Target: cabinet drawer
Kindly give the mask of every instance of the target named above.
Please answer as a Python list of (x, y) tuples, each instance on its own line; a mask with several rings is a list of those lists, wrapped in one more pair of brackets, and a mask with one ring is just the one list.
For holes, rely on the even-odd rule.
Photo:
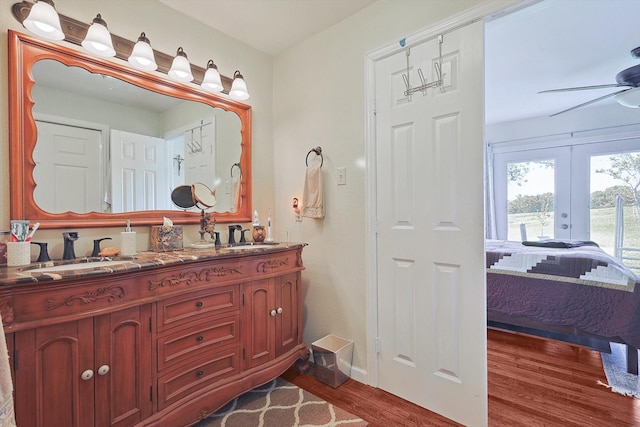
[(240, 347), (235, 347), (221, 352), (216, 355), (195, 361), (183, 368), (171, 372), (158, 378), (158, 409), (161, 410), (175, 401), (187, 395), (216, 382), (236, 374), (240, 373)]
[(215, 353), (224, 347), (232, 345), (240, 345), (240, 314), (228, 316), (203, 319), (195, 324), (190, 323), (188, 327), (175, 331), (171, 330), (164, 336), (160, 336), (157, 341), (158, 359), (158, 370), (177, 366), (187, 361), (199, 358), (204, 355)]
[(158, 302), (158, 331), (162, 331), (170, 327), (197, 319), (239, 310), (239, 286), (229, 286), (215, 289), (209, 289), (171, 298)]
[(44, 290), (40, 291), (33, 291), (26, 293), (16, 292), (14, 296), (14, 321), (17, 323), (47, 319), (78, 314), (82, 315), (90, 310), (113, 309), (125, 304), (130, 304), (140, 297), (139, 280), (135, 277), (126, 278), (113, 276), (112, 280), (91, 280), (72, 286), (66, 287), (62, 285), (48, 292)]

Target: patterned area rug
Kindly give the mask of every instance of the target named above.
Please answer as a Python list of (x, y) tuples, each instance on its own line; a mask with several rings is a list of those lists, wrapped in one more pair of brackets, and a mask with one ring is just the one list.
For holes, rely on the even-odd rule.
[(640, 398), (640, 380), (638, 375), (634, 375), (626, 372), (626, 348), (623, 344), (611, 343), (611, 354), (605, 353), (601, 353), (605, 373), (607, 378), (608, 386), (615, 392), (629, 396)]
[(206, 419), (192, 427), (303, 427), (329, 427), (338, 426), (363, 427), (369, 425), (365, 421), (347, 412), (278, 377), (269, 383), (243, 394)]

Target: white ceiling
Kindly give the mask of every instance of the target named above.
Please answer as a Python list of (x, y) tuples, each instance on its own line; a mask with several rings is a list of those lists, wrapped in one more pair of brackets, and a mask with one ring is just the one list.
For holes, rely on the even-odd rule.
[[(520, 11), (488, 23), (486, 27), (486, 72), (485, 76), (486, 120), (488, 124), (552, 114), (609, 93), (615, 92), (617, 88), (545, 94), (537, 94), (540, 90), (615, 83), (615, 76), (621, 70), (639, 64), (640, 60), (632, 57), (630, 51), (640, 45), (640, 26), (637, 19), (640, 14), (640, 0), (545, 0)], [(591, 106), (610, 105), (614, 108), (624, 109), (612, 97)], [(569, 112), (557, 117), (570, 117), (575, 113)]]
[(376, 0), (206, 0), (157, 0), (177, 10), (259, 50), (271, 55), (275, 55), (316, 33), (332, 26), (370, 4)]
[[(486, 120), (489, 124), (542, 115), (548, 115), (610, 92), (612, 89), (550, 94), (537, 94), (540, 90), (567, 87), (614, 83), (617, 72), (640, 62), (630, 56), (630, 50), (640, 45), (640, 0), (546, 0), (525, 9), (487, 23), (486, 36)], [(157, 0), (261, 51), (274, 55), (314, 34), (331, 26), (370, 4), (372, 0)], [(594, 105), (616, 104), (613, 98)]]

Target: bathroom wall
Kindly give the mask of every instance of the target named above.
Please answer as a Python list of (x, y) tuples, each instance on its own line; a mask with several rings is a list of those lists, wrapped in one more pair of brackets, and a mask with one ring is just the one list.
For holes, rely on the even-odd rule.
[[(88, 23), (100, 12), (112, 33), (134, 41), (143, 30), (149, 38), (154, 49), (169, 54), (174, 54), (181, 45), (192, 63), (204, 68), (209, 59), (214, 59), (222, 75), (231, 76), (236, 69), (242, 71), (252, 96), (247, 102), (253, 108), (253, 206), (263, 212), (273, 206), (274, 184), (272, 133), (272, 58), (201, 23), (183, 15), (154, 0), (56, 0), (55, 5), (60, 14)], [(0, 229), (8, 229), (10, 219), (9, 198), (10, 179), (9, 172), (8, 107), (7, 29), (28, 33), (11, 15), (11, 6), (18, 0), (0, 0), (0, 87), (0, 148)], [(92, 248), (92, 240), (97, 237), (112, 236), (116, 246), (120, 230), (115, 228), (91, 229), (78, 229), (80, 237), (76, 247), (76, 254), (89, 254)], [(49, 241), (51, 256), (59, 258), (62, 254), (62, 241), (61, 230), (40, 230), (37, 234), (37, 240)], [(138, 249), (148, 248), (148, 227), (134, 227), (138, 234)], [(198, 239), (197, 226), (185, 227), (185, 244)], [(59, 42), (74, 48), (79, 48), (64, 42)]]
[[(100, 12), (113, 33), (134, 41), (141, 31), (145, 31), (154, 49), (171, 54), (181, 45), (192, 63), (204, 66), (208, 59), (214, 59), (222, 73), (230, 76), (236, 68), (242, 71), (252, 96), (247, 103), (253, 106), (253, 200), (263, 222), (271, 208), (275, 240), (307, 241), (303, 256), (307, 268), (303, 275), (305, 340), (308, 344), (328, 333), (333, 333), (355, 341), (354, 377), (365, 381), (366, 358), (365, 197), (365, 150), (364, 139), (365, 117), (365, 57), (368, 52), (391, 43), (482, 2), (478, 0), (380, 0), (344, 21), (299, 43), (273, 59), (153, 0), (55, 0), (56, 8), (61, 13), (88, 23)], [(317, 146), (323, 146), (326, 213), (325, 220), (306, 219), (297, 223), (291, 206), (293, 197), (302, 198), (305, 158), (309, 150)], [(9, 227), (9, 205), (7, 79), (0, 80), (0, 96), (6, 101), (0, 103), (0, 228)], [(25, 31), (9, 12), (14, 0), (0, 0), (0, 45), (7, 46), (7, 29)], [(90, 252), (91, 239), (108, 235), (116, 236), (120, 229), (79, 229), (81, 238), (76, 253)], [(61, 241), (60, 230), (38, 232), (38, 240)], [(146, 227), (137, 227), (139, 248), (146, 248), (148, 237)], [(7, 49), (0, 49), (0, 75), (7, 75)], [(336, 170), (339, 166), (346, 168), (346, 185), (336, 185)], [(196, 238), (196, 226), (186, 228), (185, 238)], [(53, 247), (53, 255), (61, 256), (61, 244)]]
[[(274, 149), (277, 227), (277, 238), (288, 235), (291, 240), (310, 243), (304, 252), (306, 270), (303, 275), (305, 293), (304, 338), (308, 344), (330, 332), (355, 341), (353, 377), (365, 380), (366, 358), (366, 296), (365, 231), (365, 109), (372, 106), (365, 106), (365, 57), (368, 52), (387, 45), (482, 2), (472, 1), (381, 0), (336, 25), (301, 42), (274, 59)], [(297, 223), (291, 206), (293, 197), (302, 197), (306, 154), (317, 145), (323, 148), (326, 215), (325, 220), (307, 219)], [(346, 185), (337, 185), (336, 174), (339, 167), (346, 167)]]

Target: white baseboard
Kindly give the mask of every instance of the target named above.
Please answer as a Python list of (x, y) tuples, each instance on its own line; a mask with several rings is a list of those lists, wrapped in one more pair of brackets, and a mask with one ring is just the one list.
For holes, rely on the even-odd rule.
[(367, 371), (364, 369), (356, 367), (352, 367), (351, 370), (351, 378), (366, 385), (368, 384), (368, 378)]

